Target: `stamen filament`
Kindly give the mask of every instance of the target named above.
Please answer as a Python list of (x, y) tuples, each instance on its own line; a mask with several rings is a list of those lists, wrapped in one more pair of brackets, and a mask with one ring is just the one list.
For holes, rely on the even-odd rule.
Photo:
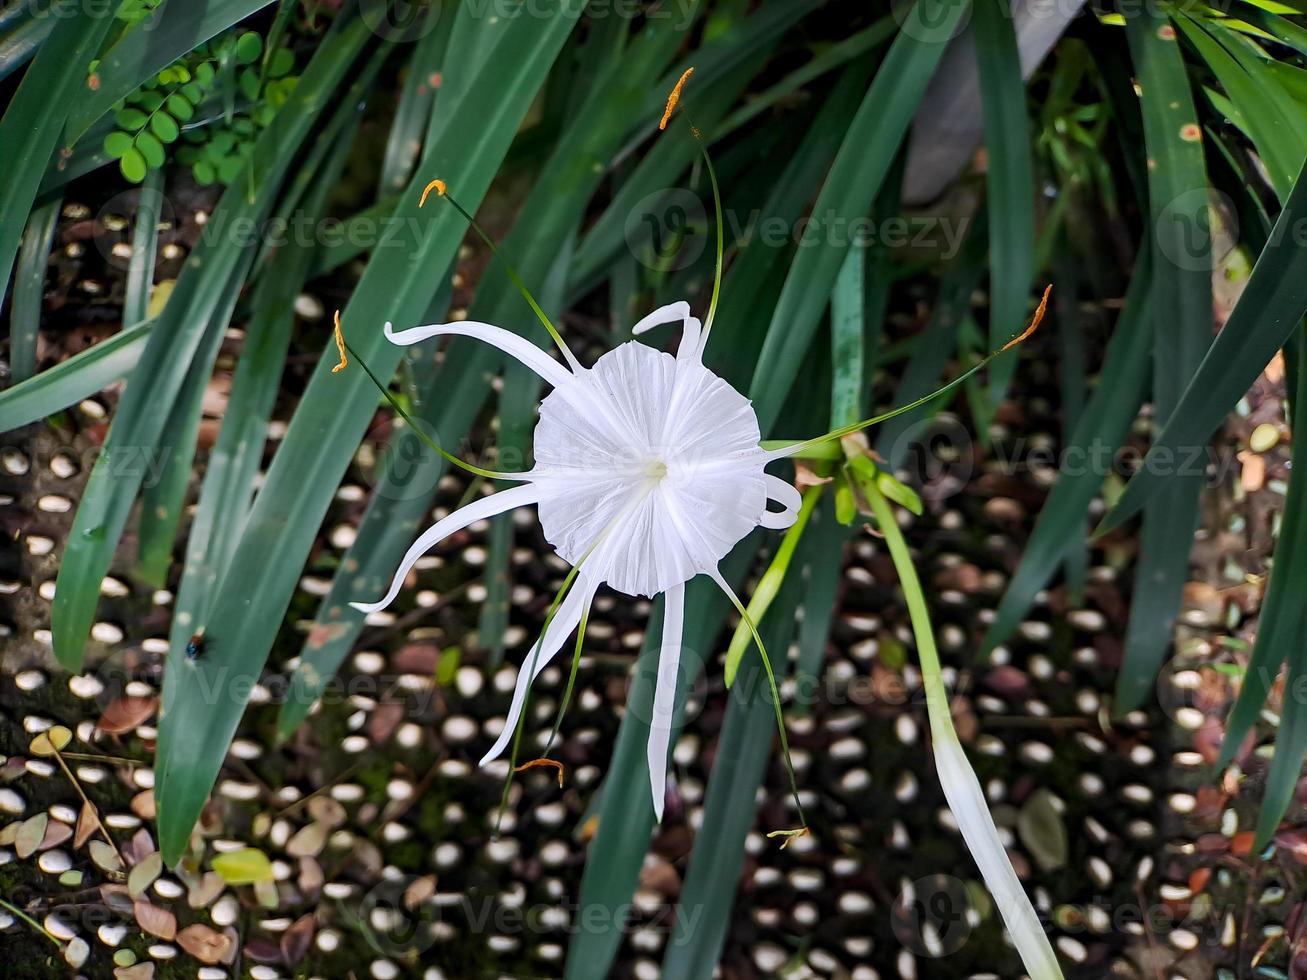
[(803, 829), (807, 830), (807, 823), (800, 798), (781, 707), (781, 697), (770, 660), (762, 639), (752, 618), (730, 585), (720, 573), (714, 573), (713, 578), (732, 603), (752, 634), (765, 670), (770, 689), (780, 743), (794, 801)]
[[(754, 622), (760, 622), (777, 595), (789, 569), (797, 546), (805, 530), (815, 506), (825, 489), (824, 484), (807, 488), (796, 520), (786, 531), (771, 562), (754, 589), (747, 607)], [(733, 685), (740, 664), (749, 644), (749, 631), (743, 620), (736, 630), (729, 645), (724, 670), (725, 685), (729, 688)]]
[(472, 214), (460, 204), (448, 193), (447, 186), (443, 180), (436, 179), (428, 183), (420, 198), (419, 207), (423, 207), (431, 190), (436, 190), (438, 196), (449, 202), (465, 219), (495, 257), (501, 261), (510, 280), (523, 297), (558, 347), (564, 358), (575, 372), (583, 369), (559, 332), (512, 265), (504, 256), (496, 244)]
[(547, 758), (560, 730), (562, 721), (570, 702), (579, 670), (579, 665), (591, 607), (587, 606), (583, 611), (580, 622), (568, 679), (556, 718), (544, 751), (543, 756)]
[[(1019, 335), (985, 357), (959, 376), (935, 390), (909, 403), (882, 414), (832, 430), (822, 435), (796, 443), (770, 448), (775, 442), (764, 447), (772, 459), (801, 456), (824, 444), (844, 437), (922, 406), (947, 393), (972, 377), (994, 359), (1022, 342), (1032, 335), (1042, 320), (1052, 288), (1051, 283), (1046, 289), (1028, 327)], [(837, 458), (823, 453), (820, 458)]]
[[(364, 360), (338, 332), (337, 343), (357, 361), (374, 385), (383, 395), (395, 411), (408, 425), (413, 432), (432, 449), (452, 464), (474, 475), (493, 480), (502, 480), (522, 482), (527, 479), (527, 472), (511, 472), (490, 470), (465, 461), (450, 453), (433, 440), (419, 425), (387, 387), (383, 385)], [(333, 373), (339, 371), (347, 362), (342, 352), (342, 363), (333, 367)]]

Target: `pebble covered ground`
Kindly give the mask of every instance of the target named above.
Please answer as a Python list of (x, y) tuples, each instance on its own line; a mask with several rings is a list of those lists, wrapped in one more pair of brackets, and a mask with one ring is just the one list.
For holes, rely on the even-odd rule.
[[(51, 424), (9, 438), (0, 458), (0, 497), (9, 549), (0, 568), (0, 765), (0, 940), (10, 978), (61, 975), (70, 965), (86, 977), (471, 977), (560, 975), (592, 824), (587, 809), (604, 773), (648, 606), (600, 595), (558, 756), (568, 765), (563, 787), (541, 770), (516, 780), (497, 837), (493, 830), (507, 764), (474, 765), (502, 726), (515, 671), (566, 569), (546, 551), (531, 512), (517, 519), (509, 650), (499, 665), (475, 644), (487, 526), (473, 525), (426, 559), (395, 615), (375, 616), (342, 672), (347, 685), (283, 746), (272, 740), (278, 690), (365, 505), (373, 460), (368, 446), (340, 491), (201, 825), (200, 860), (164, 869), (155, 848), (152, 758), (171, 595), (133, 582), (130, 537), (104, 589), (87, 672), (70, 678), (49, 657), (49, 606), (61, 542), (115, 397), (107, 391)], [(939, 474), (926, 515), (907, 524), (956, 691), (955, 716), (1021, 875), (1044, 910), (1070, 976), (1139, 978), (1288, 977), (1307, 969), (1302, 903), (1307, 831), (1286, 825), (1267, 854), (1249, 854), (1265, 750), (1222, 778), (1212, 769), (1237, 665), (1246, 660), (1288, 470), (1282, 371), (1272, 364), (1217, 444), (1239, 458), (1208, 489), (1173, 660), (1146, 709), (1113, 718), (1110, 699), (1126, 621), (1133, 545), (1127, 536), (1109, 537), (1091, 552), (1083, 597), (1052, 587), (1013, 640), (984, 665), (971, 659), (1054, 474), (1045, 451), (1057, 449), (1052, 358), (1023, 360), (1021, 405), (1002, 414), (983, 462)], [(780, 756), (773, 752), (720, 966), (724, 978), (1017, 976), (932, 772), (905, 608), (881, 542), (864, 532), (848, 546), (837, 613), (817, 694), (787, 720), (796, 771), (814, 832), (783, 850), (764, 833), (795, 824)], [(615, 976), (656, 978), (698, 824), (727, 697), (716, 669), (694, 694), (690, 722), (675, 751), (676, 794), (650, 847)], [(531, 711), (546, 733), (567, 676), (555, 666), (543, 673)], [(70, 204), (55, 270), (76, 265), (77, 225), (90, 219)], [(963, 895), (971, 912), (934, 921), (929, 895)], [(434, 513), (456, 506), (468, 487), (446, 476)], [(324, 327), (324, 302), (307, 296), (299, 307), (309, 328)], [(77, 343), (69, 330), (48, 342)]]

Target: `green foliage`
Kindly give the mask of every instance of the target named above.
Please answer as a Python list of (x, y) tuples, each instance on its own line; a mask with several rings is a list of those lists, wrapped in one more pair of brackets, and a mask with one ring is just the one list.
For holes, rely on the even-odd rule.
[(288, 46), (273, 49), (262, 68), (258, 64), (264, 53), (264, 38), (256, 32), (233, 30), (194, 49), (183, 58), (156, 73), (114, 107), (114, 128), (103, 137), (103, 151), (118, 162), (121, 174), (131, 183), (141, 183), (149, 171), (161, 169), (171, 158), (190, 169), (195, 181), (203, 186), (230, 183), (244, 166), (261, 132), (266, 129), (294, 89), (298, 77), (292, 73), (296, 58)]
[[(725, 284), (708, 362), (755, 401), (764, 429), (798, 436), (920, 398), (1017, 332), (1043, 281), (1064, 301), (1059, 352), (1067, 449), (1122, 446), (1146, 404), (1156, 425), (1151, 457), (1208, 440), (1273, 354), (1291, 341), (1307, 308), (1307, 247), (1291, 235), (1307, 206), (1307, 34), (1299, 14), (1242, 2), (1236, 18), (1191, 5), (1078, 20), (1026, 81), (1008, 2), (976, 0), (976, 142), (988, 163), (958, 175), (976, 209), (957, 255), (839, 238), (837, 222), (911, 214), (898, 200), (914, 116), (967, 13), (965, 0), (853, 11), (835, 30), (817, 0), (693, 5), (687, 21), (591, 19), (573, 33), (578, 5), (557, 3), (554, 18), (487, 21), (462, 4), (414, 39), (382, 39), (348, 3), (322, 31), (298, 21), (296, 2), (210, 0), (188, 25), (153, 17), (160, 0), (124, 0), (114, 18), (52, 18), (38, 33), (0, 22), (0, 72), (24, 71), (0, 126), (0, 271), (15, 269), (10, 358), (15, 383), (0, 392), (0, 430), (32, 423), (125, 378), (106, 446), (169, 450), (171, 467), (152, 488), (96, 468), (65, 550), (55, 599), (54, 650), (69, 667), (81, 664), (103, 574), (141, 503), (139, 581), (172, 586), (174, 545), (192, 476), (201, 406), (230, 321), (247, 328), (219, 438), (209, 452), (177, 593), (156, 770), (164, 850), (179, 858), (246, 705), (211, 664), (256, 678), (284, 632), (286, 614), (332, 498), (380, 404), (356, 375), (332, 376), (336, 352), (327, 335), (296, 337), (294, 299), (310, 280), (331, 271), (350, 340), (387, 381), (400, 360), (375, 327), (445, 316), (463, 221), (416, 203), (426, 179), (445, 177), (468, 205), (493, 208), (509, 255), (549, 313), (612, 311), (600, 334), (622, 340), (638, 315), (675, 298), (703, 305), (712, 257), (659, 253), (665, 231), (702, 244), (718, 232), (700, 198), (707, 186), (689, 116), (719, 166), (727, 204)], [(210, 220), (342, 215), (342, 238), (276, 249), (225, 240), (198, 245), (163, 312), (146, 320), (155, 263), (135, 250), (121, 333), (39, 373), (36, 336), (64, 186), (82, 175), (157, 189), (179, 169), (201, 184), (227, 187)], [(803, 522), (773, 557), (754, 610), (782, 675), (800, 607), (798, 675), (820, 676), (846, 542), (882, 497), (918, 514), (933, 505), (897, 475), (904, 433), (926, 413), (953, 404), (983, 430), (999, 396), (1024, 397), (1015, 355), (974, 378), (969, 405), (936, 398), (868, 435), (883, 460), (853, 440), (810, 463), (817, 480)], [(404, 431), (393, 433), (353, 546), (330, 559), (337, 571), (302, 648), (277, 733), (290, 737), (365, 628), (348, 603), (388, 576), (428, 510), (445, 463), (424, 457), (409, 476), (431, 489), (402, 495)], [(607, 771), (579, 904), (611, 913), (573, 939), (568, 977), (609, 973), (652, 831), (645, 753), (658, 627), (650, 628)], [(701, 904), (711, 928), (678, 931), (663, 964), (668, 975), (709, 976), (720, 950), (774, 725), (769, 704), (733, 701), (708, 792), (704, 839), (691, 856), (684, 901)], [(1108, 527), (1144, 511), (1142, 576), (1166, 588), (1139, 587), (1115, 708), (1145, 703), (1165, 654), (1189, 551), (1198, 487), (1145, 468), (1120, 495)], [(401, 396), (416, 418), (458, 441), (494, 406), (498, 449), (528, 453), (539, 383), (510, 366), (495, 402), (485, 381), (503, 368), (495, 352), (451, 344), (439, 361), (425, 348), (405, 362)], [(1105, 477), (1093, 471), (1062, 473), (1047, 498), (982, 643), (1006, 642), (1057, 575), (1084, 567), (1088, 515)], [(1304, 482), (1295, 476), (1232, 735), (1252, 732), (1280, 665), (1301, 678)], [(762, 687), (746, 630), (727, 648), (721, 597), (693, 586), (687, 596), (686, 646), (728, 657), (682, 667), (680, 703), (704, 669)], [(460, 663), (494, 662), (511, 610), (514, 526), (502, 519), (492, 531), (480, 644), (448, 648), (436, 678), (448, 685)], [(1211, 347), (1212, 191), (1232, 199), (1252, 273), (1233, 313)], [(1285, 710), (1259, 837), (1269, 838), (1287, 805), (1307, 741), (1307, 710)], [(540, 338), (499, 264), (480, 270), (470, 315)], [(266, 437), (286, 366), (322, 352), (256, 497)], [(668, 132), (655, 130), (667, 90), (688, 65), (697, 70)], [(191, 622), (205, 625), (222, 660), (189, 664), (183, 653)], [(742, 584), (760, 545), (751, 537), (730, 557), (728, 577)], [(159, 217), (143, 197), (134, 246), (150, 247)], [(759, 240), (769, 221), (792, 231), (811, 215), (808, 240)], [(1080, 301), (1113, 308), (1083, 335)], [(895, 668), (910, 658), (888, 638), (880, 659)], [(670, 199), (690, 216), (677, 226), (660, 208)], [(1185, 234), (1194, 226), (1210, 233), (1191, 256)], [(1053, 837), (1044, 864), (1057, 867), (1064, 844)], [(1031, 809), (1023, 836), (1051, 819)]]

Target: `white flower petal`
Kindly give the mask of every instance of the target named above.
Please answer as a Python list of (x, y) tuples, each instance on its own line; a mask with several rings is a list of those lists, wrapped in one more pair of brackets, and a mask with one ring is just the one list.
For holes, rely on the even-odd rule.
[(605, 532), (615, 541), (607, 562), (598, 570), (612, 587), (627, 594), (652, 596), (715, 566), (762, 519), (767, 497), (756, 415), (747, 399), (695, 360), (680, 360), (633, 341), (608, 352), (566, 389), (555, 391), (543, 400), (535, 436), (536, 467), (530, 477), (541, 489), (540, 517), (545, 536), (563, 558), (574, 563)]
[(582, 570), (558, 607), (544, 634), (527, 654), (519, 671), (511, 704), (505, 725), (494, 745), (479, 762), (483, 766), (499, 757), (512, 739), (522, 711), (530, 685), (551, 661), (578, 625), (585, 609), (590, 605), (599, 583), (597, 579)]
[(677, 686), (677, 679), (682, 648), (684, 617), (684, 584), (676, 584), (664, 593), (664, 618), (651, 724), (647, 745), (647, 755), (653, 803), (657, 821), (661, 822), (666, 794), (667, 762)]
[(449, 323), (418, 326), (396, 332), (388, 321), (384, 327), (385, 336), (394, 344), (404, 346), (415, 344), (435, 336), (463, 336), (481, 340), (507, 353), (535, 372), (555, 389), (567, 386), (574, 378), (573, 374), (537, 347), (517, 334), (496, 326), (476, 321), (461, 321)]
[(499, 492), (466, 505), (436, 522), (410, 546), (392, 580), (390, 588), (382, 599), (374, 603), (350, 602), (351, 606), (362, 613), (369, 614), (386, 608), (398, 594), (409, 571), (424, 554), (447, 536), (475, 522), (521, 506), (536, 503), (539, 498), (539, 490), (531, 483)]
[(700, 352), (701, 324), (699, 320), (691, 316), (689, 304), (683, 300), (659, 308), (636, 323), (632, 330), (633, 335), (637, 336), (656, 326), (679, 320), (683, 323), (681, 343), (678, 347), (678, 359), (691, 359), (698, 360)]
[(794, 524), (802, 503), (802, 496), (794, 486), (779, 478), (770, 474), (765, 474), (768, 499), (780, 503), (783, 509), (779, 511), (764, 511), (760, 521), (761, 525), (770, 529), (785, 529)]
[(966, 842), (1032, 980), (1061, 980), (1062, 973), (1047, 935), (1008, 858), (987, 805), (982, 789), (949, 719), (938, 719), (939, 711), (931, 712), (932, 740), (938, 773), (946, 798)]

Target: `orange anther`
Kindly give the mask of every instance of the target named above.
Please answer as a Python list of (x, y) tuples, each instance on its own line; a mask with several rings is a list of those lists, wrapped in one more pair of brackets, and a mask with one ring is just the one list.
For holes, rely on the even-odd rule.
[(663, 115), (659, 124), (659, 129), (664, 131), (679, 101), (683, 87), (694, 71), (694, 67), (689, 67), (680, 77), (668, 97)]
[(1024, 341), (1033, 334), (1044, 317), (1053, 284), (1049, 284), (1045, 289), (1039, 304), (1028, 327), (1018, 336), (1007, 342), (999, 351), (1002, 352)]
[(563, 764), (555, 760), (544, 758), (537, 758), (524, 763), (514, 768), (513, 772), (520, 772), (542, 766), (556, 768), (558, 783), (560, 788), (563, 786), (565, 769)]
[(338, 364), (332, 367), (332, 373), (337, 373), (346, 368), (348, 364), (346, 349), (341, 326), (341, 320), (340, 311), (336, 310), (334, 316), (334, 335), (340, 359)]
[(427, 184), (424, 189), (420, 198), (419, 207), (424, 206), (429, 195), (433, 189), (437, 192), (438, 196), (444, 196), (447, 191), (447, 185), (442, 179), (434, 179)]

